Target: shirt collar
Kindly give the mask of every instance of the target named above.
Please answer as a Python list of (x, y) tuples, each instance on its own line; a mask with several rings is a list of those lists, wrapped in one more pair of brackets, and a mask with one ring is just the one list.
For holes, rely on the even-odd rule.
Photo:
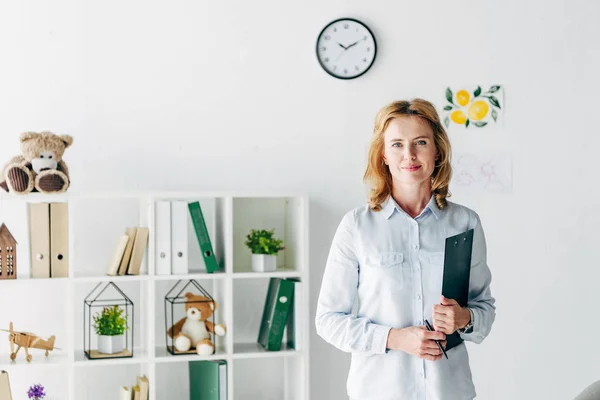
[[(393, 196), (389, 196), (385, 203), (382, 206), (382, 211), (384, 216), (388, 219), (393, 215), (394, 211), (398, 211), (407, 215), (405, 211), (400, 208), (400, 207), (392, 197)], [(426, 214), (428, 210), (433, 214), (436, 219), (439, 219), (442, 210), (438, 206), (433, 193), (430, 200), (418, 218)]]

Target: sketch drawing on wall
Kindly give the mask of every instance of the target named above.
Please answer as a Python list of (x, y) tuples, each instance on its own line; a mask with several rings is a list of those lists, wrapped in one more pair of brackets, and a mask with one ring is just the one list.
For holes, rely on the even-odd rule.
[(453, 163), (453, 176), (452, 183), (457, 188), (465, 188), (480, 191), (502, 193), (510, 193), (512, 190), (512, 182), (511, 159), (509, 155), (505, 154), (455, 154)]
[(460, 127), (477, 129), (491, 126), (502, 125), (504, 109), (504, 88), (500, 85), (493, 85), (485, 86), (476, 85), (472, 86), (464, 86), (455, 88), (447, 87), (445, 93), (445, 100), (441, 118), (446, 128), (451, 128)]

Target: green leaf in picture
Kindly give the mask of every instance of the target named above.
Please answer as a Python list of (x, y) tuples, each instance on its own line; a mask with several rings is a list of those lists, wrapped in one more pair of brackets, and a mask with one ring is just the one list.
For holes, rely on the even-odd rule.
[(490, 93), (494, 93), (498, 91), (499, 90), (501, 86), (497, 85), (495, 85), (490, 88), (488, 92)]
[(444, 120), (444, 123), (447, 129), (449, 127), (449, 123), (450, 121), (448, 116), (446, 116)]
[(494, 122), (498, 122), (497, 121), (498, 114), (495, 108), (493, 108), (491, 114), (494, 121)]
[(452, 106), (448, 105), (444, 107), (444, 110), (447, 111), (454, 109), (453, 108)]
[(468, 118), (465, 123), (465, 127), (469, 128), (468, 127), (470, 123), (470, 121)]
[(477, 121), (472, 123), (474, 124), (474, 125), (481, 128), (482, 127), (486, 126), (487, 124), (487, 122), (483, 121)]
[(500, 104), (496, 97), (492, 96), (490, 96), (489, 99), (490, 103), (496, 107), (501, 109)]
[(478, 97), (481, 93), (482, 90), (480, 86), (479, 86), (475, 89), (474, 93), (474, 97)]
[(449, 102), (454, 105), (453, 98), (453, 94), (452, 90), (448, 87), (446, 90), (446, 98), (448, 101)]

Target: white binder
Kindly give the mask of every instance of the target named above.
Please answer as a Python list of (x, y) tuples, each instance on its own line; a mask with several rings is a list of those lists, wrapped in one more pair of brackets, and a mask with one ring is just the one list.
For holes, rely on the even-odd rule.
[(185, 201), (174, 201), (172, 204), (172, 258), (172, 274), (188, 274), (188, 220), (190, 219), (188, 207), (188, 203)]
[(168, 201), (156, 201), (155, 224), (155, 255), (156, 275), (167, 275), (171, 274), (171, 203)]

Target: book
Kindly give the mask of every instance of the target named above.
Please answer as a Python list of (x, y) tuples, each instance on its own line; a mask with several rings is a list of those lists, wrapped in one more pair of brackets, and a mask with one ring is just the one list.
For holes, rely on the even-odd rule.
[(140, 400), (148, 400), (149, 398), (149, 383), (148, 378), (144, 375), (142, 376), (138, 376), (137, 379), (137, 386), (139, 386), (140, 390)]
[(134, 244), (137, 231), (137, 227), (127, 227), (125, 233), (129, 238), (120, 263), (118, 271), (118, 275), (126, 275), (130, 260)]
[(207, 273), (213, 273), (219, 269), (208, 232), (200, 204), (196, 201), (188, 204), (189, 211), (197, 238), (205, 264)]
[(132, 393), (131, 389), (127, 386), (121, 386), (120, 389), (120, 400), (132, 400)]
[(190, 400), (202, 399), (203, 400), (227, 400), (227, 362), (224, 360), (203, 360), (199, 361), (189, 361), (189, 374)]
[(118, 274), (119, 267), (124, 253), (127, 245), (129, 241), (129, 235), (123, 235), (120, 237), (114, 252), (110, 260), (107, 270), (107, 275), (114, 276)]
[(0, 399), (5, 400), (12, 400), (12, 398), (9, 379), (8, 374), (6, 371), (2, 370), (1, 372), (0, 370)]
[(271, 278), (269, 284), (265, 301), (257, 342), (266, 350), (271, 351), (280, 351), (283, 338), (283, 334), (287, 324), (290, 311), (290, 306), (293, 302), (294, 290), (295, 284), (298, 280), (279, 278)]
[(149, 229), (146, 227), (138, 227), (136, 233), (135, 239), (132, 251), (131, 257), (127, 271), (127, 275), (139, 275), (141, 267), (148, 241), (149, 233)]

